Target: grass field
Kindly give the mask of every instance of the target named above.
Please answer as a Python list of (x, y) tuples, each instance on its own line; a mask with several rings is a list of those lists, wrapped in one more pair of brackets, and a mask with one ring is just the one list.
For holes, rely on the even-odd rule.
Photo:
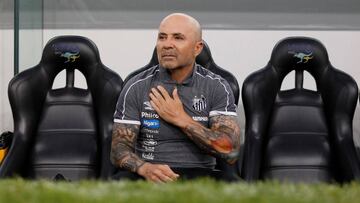
[(137, 203), (152, 202), (160, 203), (165, 202), (176, 203), (174, 202), (191, 203), (207, 202), (226, 203), (232, 202), (243, 203), (257, 203), (268, 202), (281, 203), (285, 202), (298, 203), (302, 202), (313, 203), (356, 203), (360, 202), (360, 183), (352, 183), (340, 186), (328, 184), (289, 184), (274, 182), (242, 183), (230, 183), (218, 182), (208, 179), (178, 182), (167, 184), (154, 184), (141, 181), (135, 182), (122, 181), (114, 182), (86, 181), (72, 183), (68, 182), (30, 181), (19, 179), (0, 180), (0, 202), (3, 203), (43, 203), (63, 202), (69, 203), (96, 202), (100, 203), (125, 202)]

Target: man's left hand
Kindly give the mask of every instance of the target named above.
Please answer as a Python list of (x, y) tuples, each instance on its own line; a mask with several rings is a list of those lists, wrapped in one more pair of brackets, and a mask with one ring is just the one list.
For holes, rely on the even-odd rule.
[(192, 118), (184, 111), (182, 102), (181, 101), (178, 94), (177, 89), (177, 88), (174, 89), (172, 93), (172, 98), (165, 89), (165, 88), (159, 85), (157, 88), (152, 88), (149, 97), (150, 95), (150, 102), (152, 106), (162, 119), (163, 119), (168, 122), (181, 128), (185, 128), (188, 121), (189, 122), (193, 122)]

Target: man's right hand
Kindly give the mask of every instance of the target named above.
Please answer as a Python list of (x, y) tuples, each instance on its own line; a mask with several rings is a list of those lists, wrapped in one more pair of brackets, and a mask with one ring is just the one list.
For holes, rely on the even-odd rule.
[(178, 174), (174, 173), (168, 165), (146, 163), (144, 164), (138, 168), (137, 173), (142, 176), (148, 181), (158, 183), (163, 183), (175, 181), (179, 176)]

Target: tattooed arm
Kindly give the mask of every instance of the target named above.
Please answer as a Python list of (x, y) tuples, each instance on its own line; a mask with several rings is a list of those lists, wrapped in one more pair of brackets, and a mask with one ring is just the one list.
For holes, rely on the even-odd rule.
[(132, 124), (114, 123), (113, 127), (113, 131), (111, 149), (111, 160), (114, 165), (128, 170), (132, 172), (137, 172), (138, 168), (144, 164), (145, 162), (138, 157), (134, 152), (134, 148), (137, 136), (139, 132), (139, 125)]
[(188, 135), (190, 139), (194, 141), (199, 147), (217, 157), (221, 158), (225, 160), (229, 163), (234, 163), (238, 159), (240, 144), (240, 129), (236, 117), (232, 116), (219, 115), (214, 117), (210, 118), (210, 123), (211, 129), (207, 128), (196, 122), (191, 121), (184, 125), (181, 129)]
[(137, 136), (139, 132), (139, 125), (131, 124), (114, 123), (112, 139), (111, 150), (111, 160), (114, 165), (128, 170), (132, 172), (135, 172), (142, 176), (147, 180), (153, 182), (170, 182), (175, 180), (180, 176), (173, 172), (168, 165), (160, 164), (154, 164), (148, 163), (144, 161), (134, 153), (134, 148), (136, 141)]
[(223, 159), (230, 163), (234, 163), (238, 157), (240, 145), (240, 128), (238, 123), (236, 117), (223, 115), (215, 116), (210, 119), (210, 129), (203, 126), (194, 120), (184, 111), (183, 106), (176, 89), (172, 92), (172, 98), (162, 86), (158, 86), (157, 88), (152, 88), (150, 95), (151, 100), (150, 102), (161, 118), (174, 125), (182, 129), (182, 131), (202, 149), (213, 155)]

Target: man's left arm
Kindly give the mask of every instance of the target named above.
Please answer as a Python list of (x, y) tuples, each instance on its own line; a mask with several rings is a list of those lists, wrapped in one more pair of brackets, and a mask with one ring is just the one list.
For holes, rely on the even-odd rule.
[(192, 140), (201, 148), (215, 156), (221, 158), (225, 160), (229, 163), (234, 163), (238, 159), (240, 146), (240, 129), (239, 125), (235, 116), (221, 115), (210, 117), (210, 123), (211, 129), (207, 128), (196, 122), (190, 122), (181, 129), (188, 135), (188, 137)]
[(156, 88), (152, 88), (150, 95), (152, 105), (162, 119), (180, 128), (192, 140), (202, 149), (217, 157), (224, 159), (229, 163), (234, 163), (238, 157), (240, 146), (240, 128), (236, 116), (222, 115), (214, 116), (210, 118), (210, 128), (206, 128), (199, 123), (195, 121), (183, 110), (183, 105), (175, 88), (171, 97), (161, 85)]

